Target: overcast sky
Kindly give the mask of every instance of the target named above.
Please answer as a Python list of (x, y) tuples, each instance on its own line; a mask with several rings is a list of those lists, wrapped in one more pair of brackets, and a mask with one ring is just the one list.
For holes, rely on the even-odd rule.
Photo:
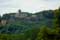
[(60, 5), (60, 0), (0, 0), (0, 15), (11, 12), (17, 12), (18, 10), (19, 9), (20, 9), (25, 12), (31, 12), (32, 13), (44, 10), (55, 9), (59, 7)]

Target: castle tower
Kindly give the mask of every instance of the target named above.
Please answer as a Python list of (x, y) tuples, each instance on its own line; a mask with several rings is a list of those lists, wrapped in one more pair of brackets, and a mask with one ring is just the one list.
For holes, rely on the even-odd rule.
[(21, 14), (21, 10), (19, 8), (18, 13)]

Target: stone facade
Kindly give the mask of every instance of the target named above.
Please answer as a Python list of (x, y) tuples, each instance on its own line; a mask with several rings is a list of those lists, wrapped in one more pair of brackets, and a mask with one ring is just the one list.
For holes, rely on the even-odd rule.
[(7, 20), (2, 20), (1, 23), (3, 25), (5, 25), (7, 22)]

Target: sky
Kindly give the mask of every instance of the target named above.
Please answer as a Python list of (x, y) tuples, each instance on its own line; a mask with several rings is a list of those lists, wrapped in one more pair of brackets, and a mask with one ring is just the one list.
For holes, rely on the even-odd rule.
[(24, 12), (28, 12), (33, 13), (45, 10), (48, 10), (53, 9), (51, 10), (57, 9), (60, 5), (60, 0), (0, 0), (0, 15), (2, 15), (6, 13), (16, 12), (20, 9)]

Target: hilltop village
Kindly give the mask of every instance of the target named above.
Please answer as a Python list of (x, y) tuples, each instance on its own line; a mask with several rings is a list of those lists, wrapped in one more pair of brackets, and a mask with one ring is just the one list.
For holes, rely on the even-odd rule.
[(51, 24), (54, 17), (54, 13), (53, 10), (47, 10), (39, 12), (32, 14), (34, 13), (23, 12), (20, 10), (19, 9), (17, 13), (8, 13), (4, 14), (1, 18), (0, 16), (0, 25), (5, 25), (11, 23), (15, 23), (17, 20), (19, 22), (20, 21), (28, 23), (38, 23), (36, 24), (40, 23), (43, 24), (41, 23), (46, 24)]
[(0, 24), (3, 24), (4, 25), (8, 23), (12, 23), (16, 21), (28, 21), (28, 23), (30, 19), (30, 22), (36, 20), (35, 17), (36, 19), (37, 15), (31, 13), (25, 12), (21, 12), (21, 10), (18, 10), (18, 13), (12, 13), (4, 14), (0, 21)]

